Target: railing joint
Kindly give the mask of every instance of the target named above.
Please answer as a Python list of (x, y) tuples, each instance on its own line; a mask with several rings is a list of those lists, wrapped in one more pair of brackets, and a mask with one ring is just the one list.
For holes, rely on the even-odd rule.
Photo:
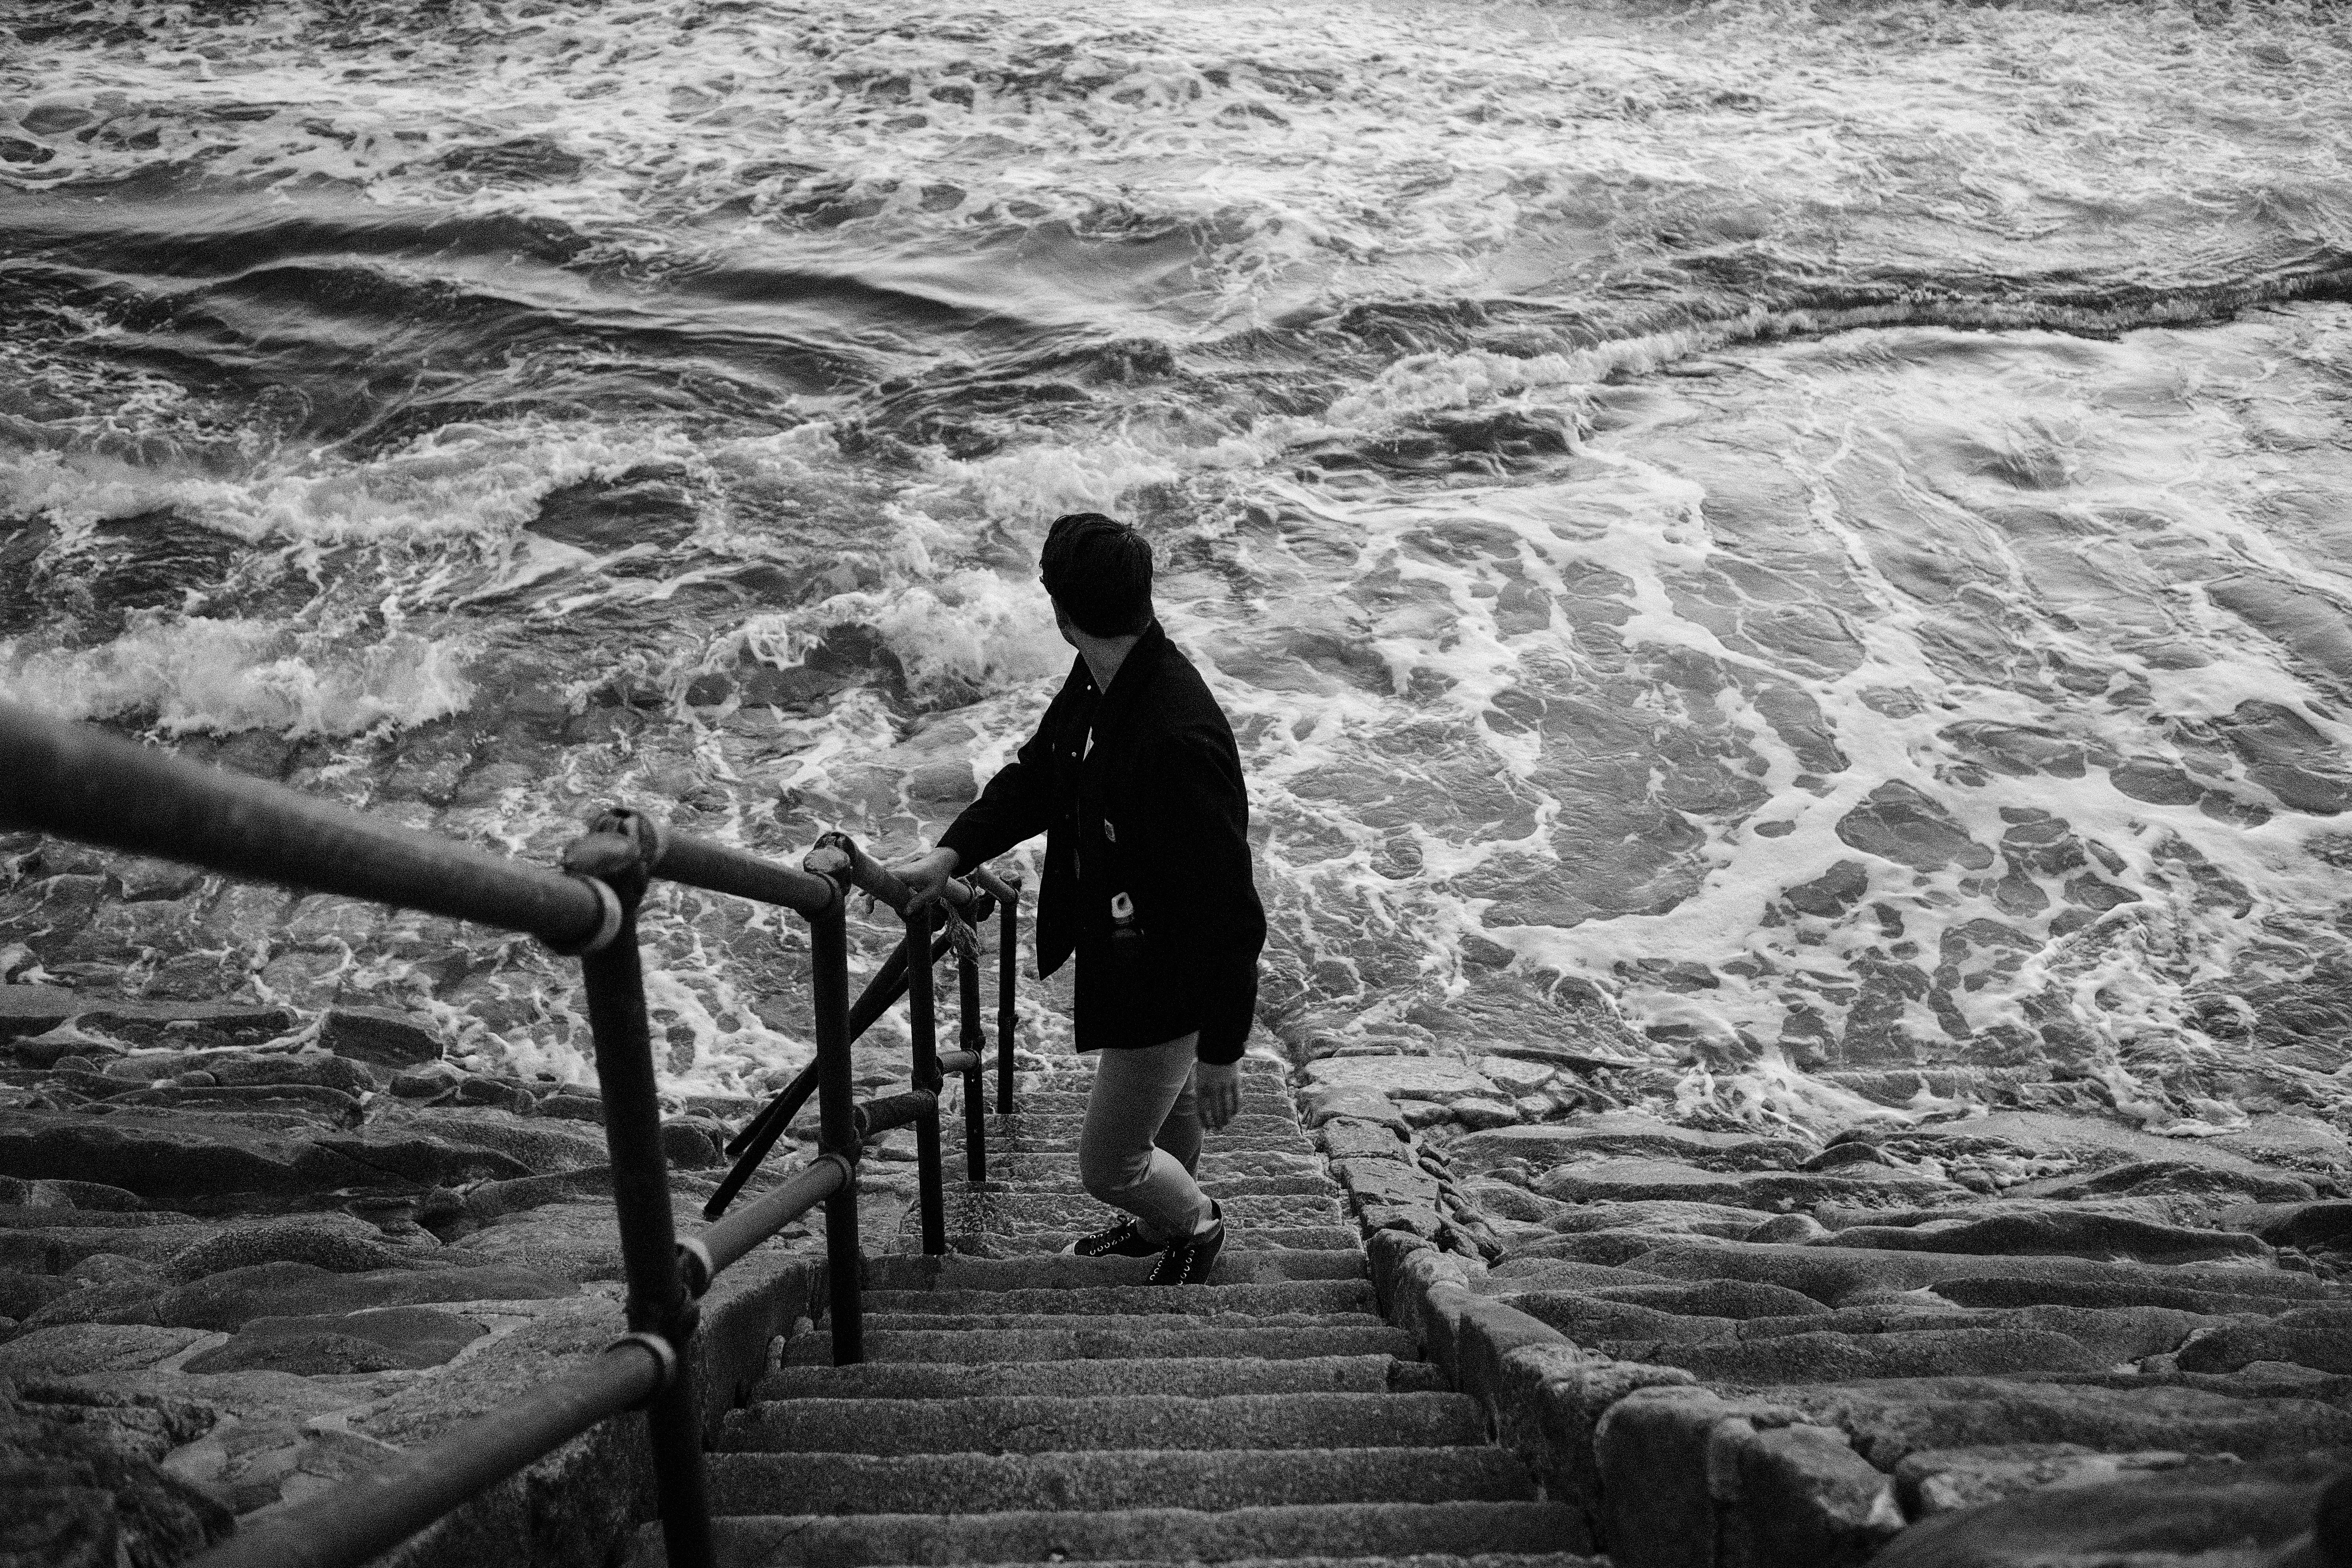
[(718, 1270), (708, 1247), (700, 1238), (690, 1237), (678, 1240), (677, 1247), (682, 1285), (690, 1298), (698, 1299), (706, 1293), (715, 1279)]
[(619, 1336), (605, 1346), (604, 1354), (626, 1347), (642, 1349), (654, 1358), (658, 1381), (644, 1400), (632, 1408), (643, 1409), (677, 1383), (680, 1363), (678, 1352), (670, 1340), (652, 1331), (634, 1330)]
[(643, 864), (648, 875), (656, 874), (668, 851), (669, 838), (667, 824), (663, 820), (622, 807), (618, 814), (625, 814), (638, 829), (643, 853)]
[(543, 943), (551, 952), (562, 957), (583, 957), (604, 951), (617, 938), (625, 914), (620, 898), (605, 881), (594, 876), (572, 873), (572, 879), (589, 887), (597, 898), (600, 916), (597, 927), (583, 940), (576, 943), (561, 943), (546, 939)]

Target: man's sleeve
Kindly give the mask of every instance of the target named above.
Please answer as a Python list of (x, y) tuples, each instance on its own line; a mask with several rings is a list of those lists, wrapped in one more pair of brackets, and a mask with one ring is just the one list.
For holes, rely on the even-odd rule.
[(1246, 833), (1247, 798), (1235, 758), (1205, 735), (1171, 736), (1139, 761), (1146, 808), (1134, 825), (1137, 856), (1127, 861), (1150, 942), (1200, 1005), (1202, 1022), (1196, 1055), (1201, 1061), (1222, 1065), (1240, 1059), (1253, 1022), (1265, 922), (1254, 879)]
[(1051, 822), (1053, 763), (1049, 736), (1051, 710), (1035, 732), (1019, 750), (1014, 760), (995, 773), (979, 798), (965, 808), (941, 837), (939, 844), (958, 853), (961, 868), (970, 868), (1003, 854), (1020, 842), (1046, 831)]

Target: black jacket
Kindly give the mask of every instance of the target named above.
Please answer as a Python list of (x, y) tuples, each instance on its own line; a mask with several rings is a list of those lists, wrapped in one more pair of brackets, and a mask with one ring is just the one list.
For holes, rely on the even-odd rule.
[[(941, 837), (965, 866), (976, 865), (1043, 831), (1048, 836), (1035, 935), (1040, 975), (1053, 973), (1074, 950), (1077, 955), (1076, 1027), (1077, 1049), (1146, 1047), (1199, 1030), (1197, 1058), (1212, 1064), (1238, 1060), (1252, 1022), (1265, 921), (1253, 879), (1244, 786), (1232, 729), (1202, 679), (1155, 621), (1124, 659), (1108, 692), (1100, 695), (1080, 658), (1032, 737)], [(1113, 956), (1111, 900), (1127, 891), (1145, 936), (1135, 960)]]

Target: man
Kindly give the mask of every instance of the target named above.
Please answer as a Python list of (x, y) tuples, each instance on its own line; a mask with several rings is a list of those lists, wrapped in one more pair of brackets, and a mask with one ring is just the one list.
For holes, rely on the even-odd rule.
[(1225, 1239), (1221, 1211), (1194, 1181), (1203, 1127), (1222, 1129), (1239, 1106), (1239, 1060), (1252, 1020), (1265, 922), (1251, 874), (1245, 792), (1232, 728), (1197, 672), (1167, 637), (1152, 615), (1150, 547), (1136, 531), (1097, 513), (1060, 517), (1045, 541), (1040, 569), (1062, 635), (1079, 655), (1034, 734), (944, 834), (937, 849), (894, 868), (927, 902), (959, 868), (977, 865), (1042, 832), (1047, 840), (1035, 937), (1041, 975), (1053, 973), (1075, 950), (1076, 1048), (1099, 1053), (1079, 1148), (1086, 1190), (1126, 1216), (1065, 1249), (1082, 1255), (1158, 1256), (1150, 1284), (1203, 1283)]

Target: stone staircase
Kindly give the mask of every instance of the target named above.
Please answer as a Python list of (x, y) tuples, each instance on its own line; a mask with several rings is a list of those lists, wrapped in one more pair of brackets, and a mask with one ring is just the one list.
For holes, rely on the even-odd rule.
[[(1364, 1252), (1273, 1064), (1249, 1064), (1242, 1117), (1213, 1139), (1202, 1172), (1234, 1232), (1212, 1284), (1152, 1289), (1139, 1285), (1149, 1260), (1064, 1258), (1055, 1250), (1105, 1215), (1078, 1187), (1074, 1148), (1090, 1069), (1075, 1061), (1028, 1079), (1017, 1116), (991, 1121), (989, 1188), (950, 1183), (957, 1253), (939, 1259), (904, 1251), (868, 1258), (866, 1365), (834, 1368), (824, 1331), (791, 1339), (750, 1406), (728, 1416), (710, 1465), (723, 1562), (730, 1568), (855, 1568), (869, 1564), (1416, 1562), (1429, 1567), (1572, 1568), (1588, 1561), (1558, 1553), (1575, 1526), (1566, 1509), (1542, 1501), (1526, 1468), (1489, 1441), (1483, 1410), (1420, 1362), (1412, 1341), (1377, 1315)], [(657, 1532), (639, 1539), (638, 1563), (661, 1562)]]

